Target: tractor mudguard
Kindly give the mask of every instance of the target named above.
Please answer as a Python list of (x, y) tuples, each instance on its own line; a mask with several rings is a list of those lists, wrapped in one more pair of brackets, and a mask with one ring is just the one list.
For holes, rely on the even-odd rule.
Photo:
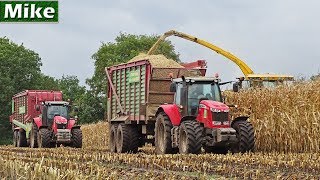
[[(75, 126), (76, 121), (74, 119), (70, 119), (67, 126), (67, 129), (74, 129), (78, 126)], [(80, 127), (80, 126), (79, 125), (79, 127)]]
[(181, 116), (179, 111), (179, 107), (177, 105), (171, 104), (165, 104), (167, 105), (162, 105), (159, 107), (157, 112), (156, 115), (161, 112), (165, 112), (167, 114), (171, 121), (172, 125), (176, 126), (180, 125), (181, 120)]
[(39, 117), (37, 117), (33, 119), (34, 122), (37, 126), (39, 130), (42, 125), (42, 119)]
[(231, 122), (231, 127), (233, 127), (233, 124), (238, 121), (247, 121), (249, 117), (247, 116), (240, 116), (236, 118)]

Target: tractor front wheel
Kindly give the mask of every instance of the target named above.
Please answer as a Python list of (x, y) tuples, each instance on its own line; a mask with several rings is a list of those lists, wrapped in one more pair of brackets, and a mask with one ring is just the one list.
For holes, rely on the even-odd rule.
[(72, 140), (72, 147), (79, 148), (83, 147), (82, 146), (82, 130), (80, 129), (73, 129), (71, 130)]
[(51, 132), (47, 129), (45, 128), (41, 128), (43, 129), (40, 129), (37, 135), (37, 143), (39, 148), (50, 148), (51, 146)]
[(232, 148), (232, 152), (235, 153), (241, 152), (242, 153), (249, 152), (254, 150), (254, 140), (255, 142), (254, 130), (252, 125), (250, 122), (242, 120), (238, 120), (240, 121), (237, 121), (232, 124), (232, 129), (233, 127), (236, 131), (236, 135), (238, 140), (238, 143)]
[(183, 121), (180, 126), (179, 133), (179, 153), (182, 154), (188, 154), (190, 153), (194, 154), (198, 154), (201, 152), (202, 142), (202, 133), (203, 129), (201, 125), (197, 122), (193, 120), (186, 120), (188, 121)]
[(169, 118), (166, 113), (162, 112), (160, 112), (157, 116), (155, 126), (155, 139), (156, 153), (158, 154), (162, 154), (175, 153), (177, 149), (173, 148), (172, 149), (171, 130), (173, 126), (170, 119)]

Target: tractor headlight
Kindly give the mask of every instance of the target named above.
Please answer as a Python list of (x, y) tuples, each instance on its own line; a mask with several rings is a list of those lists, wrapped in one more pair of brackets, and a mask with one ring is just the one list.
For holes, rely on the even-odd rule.
[(223, 122), (217, 121), (213, 121), (213, 125), (221, 125), (222, 123)]
[(230, 125), (230, 122), (229, 121), (225, 121), (224, 120), (223, 125)]

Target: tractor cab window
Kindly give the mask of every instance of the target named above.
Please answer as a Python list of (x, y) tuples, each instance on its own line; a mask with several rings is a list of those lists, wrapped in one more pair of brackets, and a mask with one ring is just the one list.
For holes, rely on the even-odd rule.
[(67, 118), (68, 114), (68, 106), (62, 105), (50, 105), (49, 107), (48, 105), (47, 111), (47, 115), (48, 119), (52, 120), (53, 119), (55, 115), (57, 115)]
[(210, 100), (217, 101), (221, 102), (222, 101), (220, 89), (218, 84), (216, 83), (211, 83), (206, 82), (202, 83), (194, 83), (189, 85), (188, 88), (188, 114), (193, 115), (195, 115), (197, 112), (198, 107), (201, 100)]

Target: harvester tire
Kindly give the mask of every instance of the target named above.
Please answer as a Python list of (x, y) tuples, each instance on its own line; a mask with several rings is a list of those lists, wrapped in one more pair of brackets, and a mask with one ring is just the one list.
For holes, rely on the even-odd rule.
[(109, 134), (109, 148), (111, 152), (117, 152), (116, 144), (117, 138), (117, 132), (118, 124), (113, 123), (112, 125), (111, 123)]
[(236, 130), (237, 140), (238, 138), (238, 143), (233, 149), (232, 147), (232, 152), (235, 153), (242, 152), (240, 153), (250, 152), (254, 151), (254, 144), (255, 140), (254, 131), (253, 127), (251, 123), (247, 121), (243, 121), (241, 120), (233, 123), (232, 128), (234, 128)]
[(16, 130), (14, 130), (13, 135), (13, 146), (16, 147), (17, 147), (17, 143), (18, 131)]
[(179, 153), (182, 154), (189, 154), (189, 153), (193, 154), (197, 154), (201, 153), (202, 142), (202, 138), (203, 128), (197, 121), (193, 120), (188, 120), (182, 122), (179, 129)]
[(72, 143), (72, 147), (78, 148), (82, 148), (82, 130), (77, 128), (78, 129), (72, 129), (71, 132), (72, 138), (71, 136)]
[(171, 134), (171, 130), (173, 126), (169, 117), (164, 112), (160, 112), (157, 116), (155, 126), (155, 141), (156, 153), (159, 154), (163, 154), (176, 153), (176, 151), (172, 146)]
[(27, 147), (27, 143), (26, 134), (25, 130), (21, 129), (17, 132), (17, 147)]
[(51, 138), (51, 133), (48, 129), (44, 128), (43, 128), (41, 129), (40, 129), (37, 135), (37, 143), (39, 148), (48, 148), (52, 147)]
[(131, 141), (130, 132), (131, 129), (129, 125), (122, 123), (118, 125), (116, 138), (117, 138), (116, 144), (116, 148), (118, 153), (125, 153), (130, 152)]
[(34, 123), (32, 129), (30, 132), (30, 147), (33, 148), (37, 148), (38, 146), (37, 138), (38, 134), (38, 129), (36, 125)]

